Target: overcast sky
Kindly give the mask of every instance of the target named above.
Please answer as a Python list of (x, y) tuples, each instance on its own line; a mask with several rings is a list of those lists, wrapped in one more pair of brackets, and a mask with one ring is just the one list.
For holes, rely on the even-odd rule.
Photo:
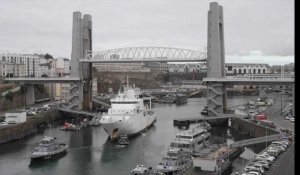
[[(92, 14), (93, 30), (93, 51), (99, 51), (108, 49), (135, 46), (152, 46), (175, 47), (191, 49), (204, 49), (207, 44), (207, 13), (210, 1), (202, 0), (82, 0), (0, 0), (0, 53), (49, 53), (56, 57), (65, 57), (70, 58), (71, 53), (72, 29), (72, 11), (80, 11), (84, 14)], [(224, 29), (226, 62), (249, 63), (285, 64), (294, 62), (294, 0), (224, 0), (216, 2), (223, 6), (224, 14)]]

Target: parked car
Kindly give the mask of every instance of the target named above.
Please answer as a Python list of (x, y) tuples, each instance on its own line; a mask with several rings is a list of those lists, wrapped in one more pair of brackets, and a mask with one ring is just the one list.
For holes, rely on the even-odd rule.
[(8, 125), (8, 123), (6, 122), (1, 122), (0, 125), (0, 127), (4, 127)]
[(290, 117), (289, 116), (285, 116), (286, 121), (287, 120), (290, 120)]
[(275, 148), (270, 148), (267, 150), (266, 151), (269, 155), (277, 157), (280, 153), (280, 150), (279, 150)]
[(268, 165), (264, 165), (256, 162), (251, 162), (247, 165), (257, 167), (265, 169), (268, 169), (269, 168)]
[(257, 162), (269, 165), (270, 167), (271, 165), (272, 164), (268, 161), (266, 160), (259, 160), (255, 159), (251, 161), (253, 162)]
[(271, 145), (275, 145), (282, 146), (286, 148), (288, 148), (286, 147), (288, 146), (283, 143), (279, 141), (274, 141), (274, 143), (273, 141)]
[(255, 160), (250, 163), (258, 164), (262, 165), (265, 169), (269, 169), (269, 168), (271, 164), (270, 163), (266, 161), (261, 161), (263, 160), (259, 161), (261, 160)]
[(274, 145), (271, 144), (271, 147), (279, 149), (281, 151), (285, 151), (286, 149), (284, 146)]
[(294, 119), (293, 117), (289, 119), (291, 122), (295, 122), (295, 117)]
[(270, 162), (273, 162), (275, 158), (268, 157), (264, 155), (257, 155), (256, 154), (255, 159), (260, 160), (266, 160)]
[(269, 155), (266, 151), (261, 154), (260, 155), (266, 156), (274, 159), (275, 161), (276, 157), (274, 156)]
[(290, 144), (289, 140), (288, 142), (288, 137), (286, 137), (286, 138), (279, 141), (288, 147)]
[(246, 173), (249, 175), (261, 175), (261, 173), (254, 171), (250, 171)]
[(262, 168), (257, 167), (253, 166), (246, 166), (244, 170), (249, 171), (254, 171), (262, 173), (264, 173), (264, 169)]

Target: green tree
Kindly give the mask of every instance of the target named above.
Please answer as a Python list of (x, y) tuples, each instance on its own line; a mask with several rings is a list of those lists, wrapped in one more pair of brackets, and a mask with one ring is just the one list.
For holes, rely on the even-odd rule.
[(47, 59), (53, 59), (53, 56), (47, 53), (45, 55), (46, 60)]
[(5, 96), (5, 98), (11, 102), (12, 103), (14, 95), (10, 90)]

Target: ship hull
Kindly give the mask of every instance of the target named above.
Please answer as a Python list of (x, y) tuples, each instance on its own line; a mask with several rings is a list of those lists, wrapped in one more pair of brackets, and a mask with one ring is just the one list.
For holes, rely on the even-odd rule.
[(32, 153), (30, 157), (31, 157), (31, 161), (49, 160), (55, 159), (60, 157), (66, 154), (67, 152), (68, 147), (69, 146), (65, 145), (58, 150), (52, 152), (46, 153), (37, 153), (39, 154)]
[(120, 137), (119, 136), (123, 135), (132, 136), (140, 133), (146, 129), (152, 126), (155, 121), (156, 121), (156, 117), (155, 114), (145, 116), (144, 117), (142, 113), (138, 113), (140, 114), (132, 115), (128, 118), (123, 120), (119, 120), (114, 122), (105, 123), (101, 122), (102, 126), (104, 129), (108, 134), (111, 140), (115, 140)]

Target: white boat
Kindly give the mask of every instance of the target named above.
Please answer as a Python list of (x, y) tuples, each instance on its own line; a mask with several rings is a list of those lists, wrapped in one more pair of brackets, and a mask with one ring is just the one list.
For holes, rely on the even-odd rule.
[(102, 117), (100, 122), (104, 129), (109, 135), (111, 140), (116, 140), (119, 136), (124, 135), (131, 136), (139, 133), (151, 126), (156, 120), (156, 116), (151, 108), (151, 100), (150, 103), (150, 107), (145, 106), (142, 98), (139, 98), (140, 93), (140, 89), (134, 86), (129, 86), (127, 80), (127, 85), (123, 87), (123, 92), (119, 91), (118, 95), (110, 100), (111, 104), (111, 108), (108, 109), (108, 113), (103, 113)]
[(137, 167), (130, 171), (130, 175), (153, 175), (155, 174), (151, 167), (147, 168), (149, 167), (145, 167), (142, 165), (137, 165)]
[(184, 152), (177, 148), (170, 148), (167, 153), (168, 154), (164, 156), (161, 163), (160, 163), (156, 166), (156, 170), (160, 172), (164, 173), (168, 175), (175, 175), (183, 173), (186, 169), (191, 168), (193, 165), (193, 158), (191, 155), (183, 153)]
[(199, 152), (204, 146), (208, 144), (211, 137), (211, 134), (208, 132), (207, 131), (203, 125), (200, 125), (196, 127), (179, 133), (177, 134), (176, 135), (175, 139), (171, 141), (170, 147), (173, 148), (177, 148), (182, 150), (182, 151), (191, 155), (193, 155)]

